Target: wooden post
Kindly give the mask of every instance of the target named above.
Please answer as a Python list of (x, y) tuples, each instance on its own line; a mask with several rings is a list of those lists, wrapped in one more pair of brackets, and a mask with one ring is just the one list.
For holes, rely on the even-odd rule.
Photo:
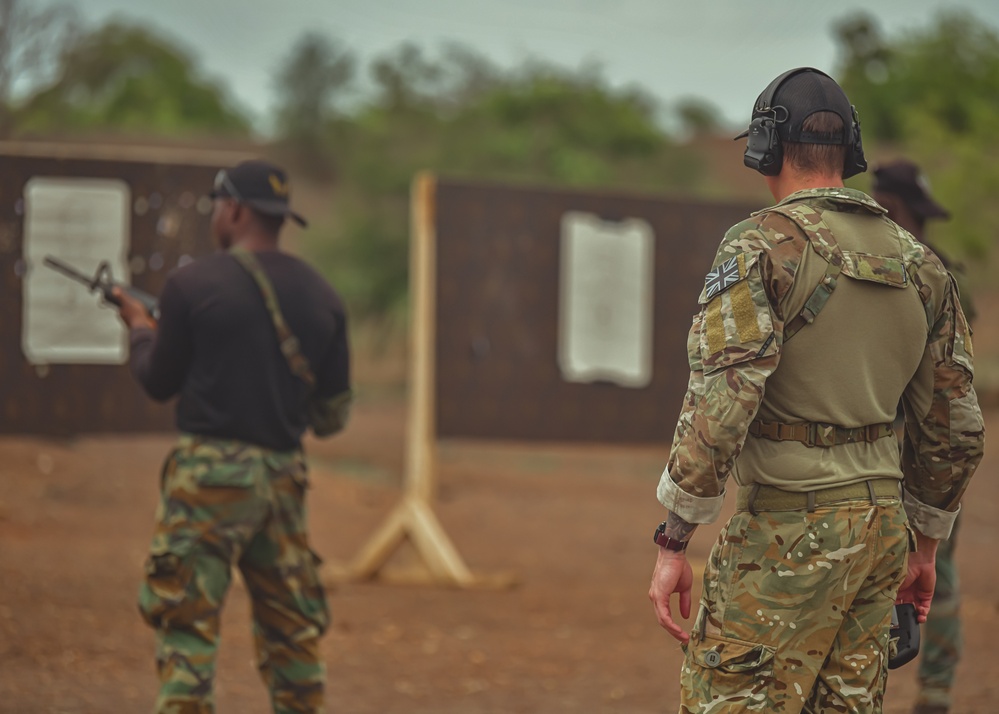
[(471, 573), (434, 513), (432, 503), (436, 493), (435, 350), (436, 279), (435, 202), (436, 179), (431, 173), (420, 173), (414, 180), (411, 195), (411, 239), (410, 262), (411, 297), (411, 354), (405, 475), (402, 499), (344, 572), (327, 569), (324, 575), (333, 580), (366, 580), (376, 578), (390, 558), (409, 539), (426, 566), (426, 573), (384, 579), (413, 583), (436, 584), (462, 587), (507, 587), (516, 581), (509, 575), (487, 578), (477, 577)]

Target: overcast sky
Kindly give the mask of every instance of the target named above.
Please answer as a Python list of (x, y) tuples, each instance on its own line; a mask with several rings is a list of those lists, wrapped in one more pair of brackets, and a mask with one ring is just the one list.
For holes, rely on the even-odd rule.
[(822, 3), (794, 0), (704, 0), (697, 2), (667, 0), (239, 0), (61, 0), (76, 7), (89, 24), (101, 23), (116, 15), (159, 28), (193, 52), (208, 75), (223, 80), (237, 100), (261, 119), (268, 114), (273, 102), (272, 73), (301, 34), (312, 29), (341, 38), (365, 63), (407, 40), (431, 50), (450, 40), (464, 42), (506, 68), (532, 56), (574, 69), (587, 61), (600, 64), (608, 81), (615, 86), (639, 85), (668, 107), (683, 97), (698, 96), (717, 106), (731, 124), (746, 122), (754, 99), (773, 77), (790, 67), (808, 65), (833, 73), (838, 59), (831, 26), (838, 20), (862, 9), (874, 15), (887, 35), (927, 26), (942, 8), (965, 8), (992, 28), (999, 28), (999, 0), (877, 0)]

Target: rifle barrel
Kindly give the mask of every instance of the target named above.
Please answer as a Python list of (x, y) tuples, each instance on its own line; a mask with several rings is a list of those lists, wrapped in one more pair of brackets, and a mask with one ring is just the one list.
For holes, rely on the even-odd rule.
[(77, 281), (85, 285), (93, 291), (94, 287), (92, 279), (83, 274), (71, 266), (47, 254), (42, 261), (44, 265), (61, 273), (68, 277)]

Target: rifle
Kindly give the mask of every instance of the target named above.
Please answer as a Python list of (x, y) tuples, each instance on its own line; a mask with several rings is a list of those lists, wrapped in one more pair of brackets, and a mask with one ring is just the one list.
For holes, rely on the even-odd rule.
[(92, 279), (71, 266), (47, 254), (42, 261), (44, 265), (84, 285), (92, 292), (100, 291), (105, 301), (117, 306), (121, 306), (121, 301), (113, 293), (113, 289), (117, 287), (140, 302), (153, 319), (159, 320), (158, 299), (153, 295), (113, 279), (110, 263), (106, 261), (101, 261)]

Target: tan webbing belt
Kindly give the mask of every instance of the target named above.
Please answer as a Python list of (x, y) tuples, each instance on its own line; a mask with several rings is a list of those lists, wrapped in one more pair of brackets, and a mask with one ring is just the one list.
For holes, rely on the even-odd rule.
[(901, 498), (900, 480), (883, 478), (868, 480), (854, 484), (804, 492), (793, 492), (766, 485), (756, 484), (740, 488), (737, 494), (736, 508), (740, 511), (748, 511), (754, 515), (762, 511), (786, 511), (806, 509), (812, 513), (817, 506), (852, 501), (867, 500), (876, 505), (878, 498)]
[(776, 441), (797, 441), (809, 447), (819, 447), (826, 448), (839, 445), (862, 442), (871, 443), (883, 438), (895, 436), (892, 423), (876, 424), (852, 428), (815, 422), (806, 422), (791, 424), (754, 420), (750, 425), (748, 432), (750, 435)]

